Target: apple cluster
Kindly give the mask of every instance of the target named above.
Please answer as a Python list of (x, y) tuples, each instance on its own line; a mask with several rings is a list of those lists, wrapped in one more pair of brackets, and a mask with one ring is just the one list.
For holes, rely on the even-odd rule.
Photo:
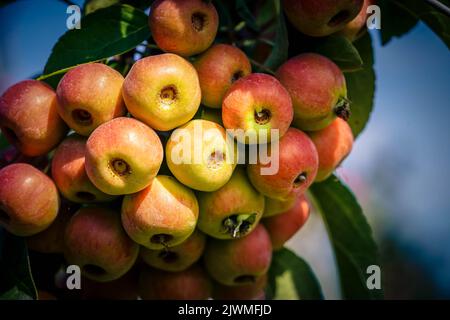
[[(337, 65), (326, 57), (310, 52), (290, 58), (273, 75), (252, 72), (252, 65), (244, 52), (230, 44), (214, 44), (218, 27), (218, 14), (212, 2), (199, 0), (156, 0), (151, 7), (149, 22), (153, 40), (164, 53), (143, 58), (135, 62), (125, 77), (104, 63), (86, 63), (70, 69), (59, 82), (56, 91), (46, 84), (36, 80), (25, 80), (10, 87), (0, 98), (0, 128), (12, 146), (3, 153), (0, 175), (0, 223), (9, 233), (26, 238), (29, 248), (38, 252), (63, 254), (68, 265), (78, 265), (81, 269), (85, 287), (93, 290), (86, 296), (120, 297), (139, 296), (143, 299), (262, 299), (273, 251), (281, 248), (306, 222), (311, 208), (304, 192), (314, 183), (326, 180), (352, 149), (353, 135), (346, 121), (350, 114), (345, 77)], [(354, 20), (360, 11), (364, 15), (363, 1), (305, 1), (284, 0), (283, 5), (290, 22), (303, 33), (321, 37), (338, 31), (354, 37), (361, 32)], [(274, 174), (264, 176), (262, 169), (269, 164), (258, 159), (255, 163), (237, 164), (231, 153), (239, 145), (251, 144), (247, 141), (234, 141), (233, 145), (216, 143), (226, 140), (227, 130), (277, 131), (279, 170)], [(180, 129), (192, 133), (195, 127), (214, 130), (213, 136), (189, 135), (202, 146), (201, 162), (178, 163), (171, 157), (184, 141), (176, 138)], [(127, 290), (126, 283), (138, 268), (138, 291)]]

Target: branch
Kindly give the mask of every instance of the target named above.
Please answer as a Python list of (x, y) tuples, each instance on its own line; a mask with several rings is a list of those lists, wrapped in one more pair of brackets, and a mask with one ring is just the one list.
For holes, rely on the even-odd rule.
[(450, 8), (449, 8), (444, 4), (437, 0), (425, 0), (426, 2), (437, 10), (446, 15), (449, 17), (450, 17)]

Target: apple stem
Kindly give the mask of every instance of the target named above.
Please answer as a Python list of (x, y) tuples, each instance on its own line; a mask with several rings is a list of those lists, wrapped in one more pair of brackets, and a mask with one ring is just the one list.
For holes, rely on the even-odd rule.
[(346, 121), (348, 121), (351, 115), (351, 110), (350, 106), (351, 102), (348, 98), (344, 97), (341, 97), (335, 107), (335, 114), (340, 118)]

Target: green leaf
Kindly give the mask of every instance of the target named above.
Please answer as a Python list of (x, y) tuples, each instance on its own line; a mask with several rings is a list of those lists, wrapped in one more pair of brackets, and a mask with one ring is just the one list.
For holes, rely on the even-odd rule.
[(264, 65), (270, 69), (275, 70), (283, 63), (287, 60), (288, 56), (289, 42), (288, 37), (288, 33), (285, 18), (283, 13), (280, 7), (280, 0), (275, 0), (275, 5), (277, 14), (276, 31), (275, 41), (274, 46), (271, 53), (265, 62)]
[[(384, 0), (380, 3), (385, 7), (389, 8), (390, 6), (387, 1), (391, 2), (391, 12), (388, 10), (388, 18), (382, 18), (382, 28), (381, 28), (383, 43), (390, 40), (394, 36), (400, 36), (411, 29), (414, 26), (413, 21), (421, 20), (431, 28), (442, 40), (449, 49), (450, 47), (450, 18), (422, 0)], [(394, 30), (397, 30), (397, 34), (392, 34), (392, 30), (388, 28), (387, 31), (384, 30), (385, 26), (384, 24), (389, 17), (392, 17), (397, 24), (401, 24), (403, 28), (403, 33), (394, 28)], [(450, 0), (441, 0), (445, 5), (450, 6)], [(405, 23), (400, 21), (404, 20), (407, 15), (409, 15)], [(388, 26), (392, 27), (392, 23), (388, 22)], [(383, 36), (383, 32), (384, 32), (389, 34)], [(397, 6), (398, 10), (394, 9), (394, 6)], [(381, 14), (385, 14), (383, 10)]]
[(259, 31), (259, 27), (254, 16), (250, 10), (247, 3), (247, 0), (236, 0), (236, 10), (239, 16), (240, 17), (244, 20), (247, 26), (256, 31)]
[(382, 26), (380, 32), (382, 44), (385, 45), (389, 43), (392, 39), (396, 37), (400, 37), (407, 33), (417, 25), (418, 19), (413, 17), (409, 13), (404, 11), (390, 0), (384, 0), (377, 3), (379, 4), (382, 16), (381, 19)]
[(150, 37), (150, 33), (147, 21), (148, 17), (144, 12), (128, 5), (115, 5), (104, 9), (100, 9), (82, 18), (81, 23), (81, 29), (76, 29), (66, 32), (58, 41), (55, 45), (44, 69), (44, 75), (40, 80), (50, 77), (50, 75), (56, 76), (60, 75), (75, 66), (84, 63), (102, 60), (112, 56), (122, 54), (134, 48), (143, 41)]
[(375, 89), (375, 82), (376, 78), (374, 68), (374, 64), (372, 40), (368, 32), (365, 36), (354, 43), (364, 63), (363, 67), (360, 71), (348, 73), (345, 74), (347, 85), (348, 97), (351, 102), (351, 116), (348, 122), (352, 129), (354, 136), (357, 137), (364, 129), (368, 121), (373, 108)]
[(323, 39), (316, 44), (314, 51), (327, 57), (333, 61), (345, 72), (351, 72), (356, 71), (361, 69), (363, 65), (363, 61), (358, 51), (354, 46), (351, 41), (346, 38), (342, 36), (337, 35), (333, 35)]
[(381, 289), (370, 290), (367, 286), (367, 279), (369, 275), (366, 272), (368, 267), (372, 265), (380, 266), (377, 247), (373, 238), (371, 229), (363, 213), (361, 208), (352, 192), (336, 177), (333, 176), (323, 182), (314, 184), (311, 188), (311, 194), (317, 208), (320, 212), (327, 228), (334, 251), (339, 272), (342, 294), (345, 299), (379, 299), (383, 297), (383, 293)]
[(9, 144), (5, 136), (0, 132), (0, 150), (1, 150), (7, 147)]
[(267, 297), (271, 299), (286, 300), (296, 300), (300, 299), (305, 300), (323, 300), (323, 295), (320, 285), (310, 266), (301, 258), (291, 251), (285, 248), (274, 252), (269, 273)]
[(6, 300), (19, 299), (24, 300), (33, 299), (37, 299), (37, 292), (31, 273), (31, 272), (25, 238), (15, 236), (8, 233), (2, 228), (0, 226), (0, 300)]

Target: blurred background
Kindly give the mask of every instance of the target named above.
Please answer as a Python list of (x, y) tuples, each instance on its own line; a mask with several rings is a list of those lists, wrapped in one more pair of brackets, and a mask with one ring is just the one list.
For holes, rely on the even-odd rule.
[[(355, 144), (353, 152), (337, 172), (355, 192), (373, 229), (382, 257), (382, 280), (386, 299), (450, 298), (450, 167), (450, 124), (450, 56), (447, 47), (424, 24), (418, 24), (413, 30), (400, 39), (394, 39), (387, 46), (382, 47), (377, 31), (371, 32), (375, 48), (375, 65), (377, 77), (374, 111), (366, 128)], [(14, 83), (40, 74), (55, 42), (66, 31), (67, 3), (61, 0), (22, 0), (0, 7), (0, 94)], [(337, 275), (331, 248), (322, 222), (317, 214), (313, 214), (307, 224), (288, 245), (306, 259), (315, 271), (328, 299), (340, 299)], [(72, 1), (81, 6), (84, 1)]]

